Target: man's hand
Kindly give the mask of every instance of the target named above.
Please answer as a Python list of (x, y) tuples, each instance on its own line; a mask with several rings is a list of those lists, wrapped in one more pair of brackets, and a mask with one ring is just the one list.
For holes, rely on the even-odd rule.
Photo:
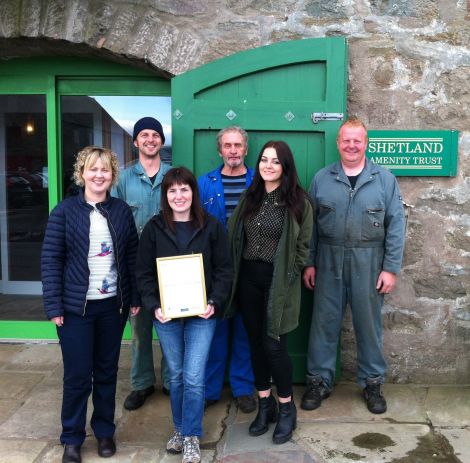
[(393, 273), (385, 271), (382, 271), (379, 275), (377, 282), (376, 289), (382, 294), (387, 294), (393, 291), (396, 283), (396, 275)]
[(316, 268), (312, 266), (308, 266), (310, 267), (305, 267), (303, 271), (303, 282), (307, 289), (313, 290), (315, 285), (315, 282)]
[(169, 318), (165, 318), (163, 315), (162, 310), (161, 308), (157, 308), (156, 310), (155, 308), (155, 317), (159, 322), (164, 323), (168, 322), (169, 321), (173, 319)]

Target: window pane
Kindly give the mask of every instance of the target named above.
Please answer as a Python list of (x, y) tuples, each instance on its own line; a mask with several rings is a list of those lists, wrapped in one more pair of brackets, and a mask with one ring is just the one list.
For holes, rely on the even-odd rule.
[[(0, 309), (7, 309), (12, 304), (7, 302), (7, 295), (41, 294), (40, 275), (40, 257), (43, 238), (48, 216), (48, 182), (45, 95), (0, 95), (0, 213), (1, 259), (1, 288)], [(41, 319), (45, 316), (41, 311), (34, 316)], [(0, 317), (4, 319), (6, 311), (0, 310)]]
[(64, 196), (72, 194), (76, 189), (72, 179), (75, 156), (84, 146), (95, 145), (112, 149), (118, 156), (121, 167), (129, 165), (137, 159), (137, 153), (133, 144), (132, 137), (133, 126), (138, 119), (147, 116), (155, 117), (162, 123), (165, 135), (165, 144), (161, 152), (162, 159), (167, 162), (171, 162), (171, 97), (99, 96), (61, 96), (62, 143), (63, 187)]

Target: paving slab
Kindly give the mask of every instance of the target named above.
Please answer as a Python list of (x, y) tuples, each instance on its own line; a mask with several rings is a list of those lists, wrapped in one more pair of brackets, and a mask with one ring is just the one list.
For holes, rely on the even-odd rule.
[(289, 441), (281, 446), (277, 445), (272, 442), (272, 435), (274, 430), (275, 424), (271, 424), (268, 432), (260, 436), (256, 437), (250, 436), (248, 432), (248, 424), (244, 423), (233, 423), (228, 426), (224, 435), (223, 442), (218, 445), (218, 452), (219, 458), (224, 458), (230, 455), (235, 455), (243, 453), (256, 453), (268, 451), (275, 452), (281, 449), (284, 451), (292, 451), (296, 452), (301, 450), (293, 440)]
[[(215, 447), (216, 443), (220, 440), (224, 431), (225, 427), (224, 423), (229, 414), (231, 408), (233, 407), (235, 413), (237, 409), (234, 401), (232, 399), (229, 389), (225, 387), (221, 395), (221, 399), (215, 404), (207, 408), (204, 413), (203, 424), (204, 435), (201, 441), (201, 445), (206, 446), (211, 446)], [(244, 413), (238, 413), (242, 415)]]
[(23, 403), (23, 401), (19, 400), (4, 399), (0, 399), (0, 425), (10, 418)]
[[(470, 386), (430, 386), (385, 384), (384, 389), (388, 404), (388, 412), (382, 415), (373, 415), (367, 411), (360, 389), (356, 384), (344, 381), (337, 385), (332, 395), (319, 409), (310, 412), (301, 410), (299, 405), (305, 388), (301, 384), (294, 387), (294, 395), (298, 408), (298, 426), (291, 441), (281, 446), (272, 443), (273, 424), (264, 436), (250, 437), (247, 428), (257, 413), (243, 414), (238, 410), (226, 385), (220, 402), (206, 410), (204, 417), (204, 437), (201, 443), (203, 462), (244, 463), (282, 463), (286, 462), (317, 463), (470, 463)], [(56, 344), (38, 344), (28, 345), (0, 343), (0, 463), (60, 463), (64, 449), (59, 443), (63, 369), (61, 363), (60, 347)], [(110, 463), (181, 463), (181, 455), (172, 455), (165, 452), (165, 444), (173, 429), (169, 398), (160, 392), (160, 378), (157, 379), (158, 388), (141, 409), (130, 412), (123, 408), (124, 401), (130, 390), (130, 367), (131, 345), (122, 346), (116, 398), (117, 454), (106, 461)], [(88, 424), (83, 456), (87, 463), (104, 462), (96, 453), (96, 441)], [(154, 348), (156, 368), (160, 365), (160, 348), (156, 342)], [(89, 400), (88, 421), (93, 406)]]
[(388, 463), (407, 456), (418, 444), (418, 439), (428, 434), (431, 430), (427, 425), (375, 423), (371, 424), (367, 423), (356, 424), (352, 425), (348, 423), (302, 423), (298, 428), (294, 437), (302, 445), (318, 454), (321, 462), (348, 463), (354, 462), (367, 463)]
[(329, 398), (323, 401), (321, 407), (312, 411), (305, 411), (300, 408), (301, 399), (305, 388), (294, 387), (294, 397), (298, 406), (298, 417), (300, 421), (311, 422), (321, 421), (336, 422), (386, 422), (425, 423), (427, 418), (424, 405), (427, 393), (426, 388), (407, 385), (384, 385), (384, 394), (387, 400), (388, 408), (386, 413), (379, 415), (374, 415), (368, 411), (359, 386), (351, 383), (340, 383), (335, 388)]
[(163, 403), (164, 399), (156, 398), (154, 401), (151, 395), (147, 400), (144, 406), (137, 410), (133, 411), (124, 410), (121, 418), (118, 423), (117, 432), (117, 437), (118, 441), (124, 444), (140, 445), (149, 446), (157, 449), (163, 447), (170, 435), (173, 428), (171, 420), (171, 415), (168, 404)]
[(37, 441), (30, 439), (9, 440), (0, 439), (0, 460), (3, 463), (31, 463), (35, 462), (37, 457), (49, 443), (46, 441)]
[[(81, 451), (82, 461), (89, 463), (103, 463), (103, 461), (110, 463), (181, 463), (181, 455), (173, 455), (166, 452), (163, 448), (155, 449), (144, 447), (123, 444), (117, 440), (117, 450), (115, 455), (105, 460), (97, 455), (97, 447), (96, 440), (92, 437), (88, 437), (82, 447)], [(52, 446), (37, 459), (33, 463), (60, 463), (63, 452), (63, 447), (59, 444)], [(215, 450), (201, 450), (202, 459), (202, 463), (210, 463), (214, 461), (215, 454)], [(19, 459), (18, 463), (27, 463)]]
[(5, 422), (0, 425), (0, 438), (20, 438), (45, 439), (58, 439), (61, 430), (60, 419), (61, 405), (62, 399), (61, 390), (57, 390), (35, 389), (27, 399)]
[[(118, 441), (117, 446), (117, 451), (114, 456), (106, 459), (106, 462), (111, 463), (147, 463), (160, 461), (159, 458), (159, 452), (153, 449), (121, 445)], [(97, 454), (97, 447), (96, 440), (91, 437), (86, 439), (84, 444), (81, 449), (82, 461), (89, 463), (103, 463), (104, 459)], [(63, 449), (62, 445), (58, 444), (51, 447), (38, 458), (37, 463), (60, 463), (63, 455)]]
[(62, 357), (60, 347), (57, 343), (52, 344), (41, 344), (39, 350), (37, 344), (29, 344), (11, 356), (9, 362), (5, 365), (4, 369), (34, 372), (48, 372), (59, 365), (62, 365)]
[(2, 368), (11, 361), (12, 358), (24, 349), (25, 349), (25, 345), (23, 344), (3, 344), (2, 342), (0, 350), (0, 368)]
[(314, 463), (319, 461), (312, 456), (302, 450), (280, 450), (278, 451), (266, 451), (262, 453), (258, 452), (248, 452), (236, 455), (230, 455), (217, 460), (218, 462), (225, 463), (291, 463)]
[(450, 427), (470, 426), (470, 386), (431, 386), (429, 390), (425, 403), (425, 408), (431, 421), (434, 426), (452, 426)]
[(45, 375), (42, 373), (26, 373), (7, 370), (2, 370), (0, 373), (0, 399), (7, 399), (22, 400), (44, 379)]
[(452, 447), (454, 449), (455, 455), (462, 463), (470, 463), (470, 428), (455, 428), (451, 429), (447, 428), (438, 428), (438, 432), (444, 436)]

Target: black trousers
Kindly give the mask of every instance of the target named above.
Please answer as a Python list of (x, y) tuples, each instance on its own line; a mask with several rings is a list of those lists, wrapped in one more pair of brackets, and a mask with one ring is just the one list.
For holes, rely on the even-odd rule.
[(283, 335), (277, 340), (267, 336), (267, 306), (273, 271), (273, 265), (265, 262), (243, 260), (239, 277), (238, 302), (250, 343), (252, 361), (255, 380), (255, 386), (258, 391), (271, 389), (271, 378), (273, 379), (279, 397), (284, 398), (290, 397), (292, 393), (292, 363), (287, 351), (287, 334)]

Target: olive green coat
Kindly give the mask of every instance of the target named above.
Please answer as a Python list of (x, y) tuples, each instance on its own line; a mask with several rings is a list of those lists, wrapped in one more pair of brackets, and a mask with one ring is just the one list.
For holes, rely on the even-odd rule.
[[(309, 255), (309, 247), (313, 226), (313, 213), (310, 201), (306, 197), (302, 220), (300, 225), (286, 209), (282, 233), (273, 263), (274, 267), (273, 276), (269, 295), (267, 311), (267, 335), (277, 340), (281, 334), (285, 334), (295, 329), (298, 325), (301, 295), (301, 273)], [(234, 279), (231, 296), (225, 316), (232, 316), (237, 309), (237, 299), (236, 295), (238, 284), (238, 280), (245, 241), (244, 223), (241, 217), (246, 203), (244, 194), (228, 223), (230, 249), (234, 268)]]

